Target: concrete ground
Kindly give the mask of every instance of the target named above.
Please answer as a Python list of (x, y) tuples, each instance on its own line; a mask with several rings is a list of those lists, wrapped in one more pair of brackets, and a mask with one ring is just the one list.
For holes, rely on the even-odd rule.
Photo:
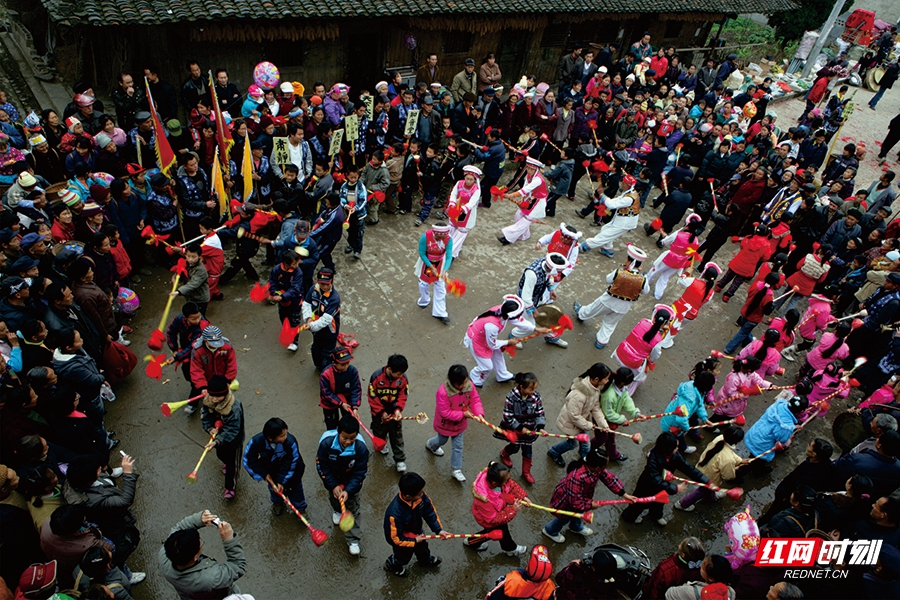
[[(432, 551), (445, 560), (439, 568), (427, 572), (413, 565), (409, 578), (399, 580), (381, 569), (390, 551), (382, 532), (383, 511), (396, 493), (397, 474), (390, 456), (373, 455), (361, 497), (362, 557), (350, 557), (340, 529), (331, 525), (327, 493), (314, 471), (315, 447), (324, 428), (318, 402), (318, 381), (307, 352), (308, 334), (295, 355), (279, 346), (276, 308), (249, 302), (250, 284), (240, 275), (223, 289), (227, 300), (211, 304), (208, 316), (230, 339), (238, 352), (240, 390), (235, 394), (244, 404), (248, 439), (272, 416), (283, 417), (299, 440), (306, 467), (304, 481), (311, 523), (329, 532), (329, 543), (316, 549), (302, 524), (292, 515), (272, 516), (265, 486), (242, 474), (234, 501), (223, 501), (221, 465), (211, 455), (202, 467), (198, 483), (189, 486), (186, 479), (207, 440), (197, 417), (180, 412), (167, 419), (160, 412), (159, 403), (186, 398), (189, 389), (179, 373), (167, 368), (163, 383), (144, 377), (142, 364), (117, 390), (119, 399), (109, 406), (108, 426), (118, 432), (122, 449), (135, 456), (140, 477), (135, 506), (143, 541), (130, 562), (134, 570), (148, 571), (147, 580), (132, 591), (137, 599), (174, 598), (173, 590), (158, 573), (156, 554), (173, 524), (187, 515), (207, 508), (233, 524), (247, 554), (248, 566), (239, 588), (259, 599), (314, 598), (481, 598), (499, 576), (524, 563), (504, 555), (494, 543), (484, 554), (467, 551), (458, 540), (431, 542)], [(387, 216), (368, 230), (362, 261), (340, 254), (335, 285), (343, 298), (343, 331), (356, 334), (360, 344), (353, 361), (365, 380), (394, 352), (409, 357), (411, 389), (406, 414), (434, 413), (434, 394), (452, 363), (472, 365), (471, 355), (461, 344), (467, 324), (506, 293), (514, 293), (523, 268), (540, 255), (532, 243), (564, 220), (592, 236), (597, 230), (573, 215), (590, 192), (584, 184), (575, 204), (562, 199), (552, 226), (534, 225), (532, 241), (502, 248), (494, 237), (512, 218), (515, 207), (505, 201), (482, 213), (450, 275), (465, 280), (469, 291), (463, 299), (447, 298), (452, 324), (444, 325), (416, 306), (417, 284), (413, 272), (417, 241), (424, 228), (412, 227), (413, 216)], [(690, 534), (702, 538), (710, 552), (725, 552), (724, 520), (748, 505), (757, 517), (772, 498), (773, 484), (802, 460), (805, 443), (818, 435), (830, 438), (830, 419), (844, 407), (834, 406), (829, 419), (809, 426), (795, 447), (777, 459), (771, 478), (747, 480), (744, 499), (703, 505), (690, 515), (666, 510), (669, 526), (622, 524), (617, 506), (595, 511), (595, 535), (588, 540), (569, 534), (566, 544), (555, 544), (539, 534), (549, 515), (524, 508), (510, 526), (519, 544), (547, 543), (557, 570), (603, 541), (642, 547), (654, 564), (674, 552), (679, 541)], [(486, 427), (473, 422), (466, 433), (464, 471), (469, 480), (465, 485), (450, 479), (449, 455), (438, 459), (424, 449), (425, 440), (433, 434), (432, 424), (404, 423), (408, 468), (422, 475), (447, 531), (462, 533), (478, 530), (471, 513), (471, 483), (482, 468), (498, 457), (501, 444)], [(597, 360), (615, 366), (610, 353), (639, 319), (648, 316), (656, 301), (644, 296), (621, 323), (605, 351), (593, 348), (597, 322), (578, 323), (565, 336), (570, 348), (561, 350), (535, 338), (508, 363), (511, 370), (537, 373), (551, 432), (571, 380)], [(717, 297), (703, 309), (699, 320), (689, 324), (636, 395), (636, 403), (645, 414), (661, 412), (694, 364), (715, 348), (720, 349), (733, 334), (741, 301), (724, 305)], [(604, 276), (624, 259), (623, 241), (634, 241), (654, 258), (658, 251), (639, 229), (616, 244), (616, 258), (608, 259), (595, 252), (581, 255), (580, 264), (559, 289), (559, 306), (571, 314), (572, 301), (589, 302), (605, 290)], [(135, 319), (132, 348), (140, 357), (147, 353), (145, 342), (159, 320), (170, 275), (158, 269), (135, 288), (144, 305)], [(866, 141), (871, 151), (900, 105), (900, 93), (889, 92), (875, 113), (864, 106), (871, 93), (860, 89), (855, 99), (860, 107), (841, 136)], [(631, 427), (645, 436), (640, 448), (625, 439), (618, 447), (631, 458), (611, 467), (631, 492), (645, 461), (643, 455), (660, 431), (658, 420)], [(546, 457), (547, 440), (535, 443), (534, 486), (524, 484), (534, 502), (548, 504), (553, 488), (565, 472)], [(508, 386), (490, 379), (481, 392), (487, 419), (498, 423)], [(780, 125), (786, 129), (802, 110), (802, 99), (776, 105)], [(754, 422), (772, 400), (772, 393), (755, 398), (747, 409), (748, 424)], [(224, 555), (214, 530), (203, 531), (206, 554), (221, 559)], [(859, 185), (868, 185), (879, 173), (872, 151), (862, 167)], [(664, 301), (673, 302), (684, 289), (671, 281)], [(792, 383), (797, 363), (786, 364), (789, 373), (775, 383)], [(734, 247), (725, 247), (717, 259), (724, 266)], [(613, 495), (601, 485), (595, 497), (608, 500)], [(648, 207), (640, 220), (651, 221), (657, 213)], [(521, 483), (517, 456), (514, 477)]]

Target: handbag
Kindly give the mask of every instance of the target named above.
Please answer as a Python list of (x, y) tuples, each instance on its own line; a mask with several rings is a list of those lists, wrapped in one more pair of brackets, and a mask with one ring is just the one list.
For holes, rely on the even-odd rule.
[(131, 373), (136, 366), (138, 361), (137, 357), (130, 349), (116, 341), (111, 341), (104, 349), (102, 354), (101, 361), (105, 370), (106, 378), (110, 385), (120, 382)]

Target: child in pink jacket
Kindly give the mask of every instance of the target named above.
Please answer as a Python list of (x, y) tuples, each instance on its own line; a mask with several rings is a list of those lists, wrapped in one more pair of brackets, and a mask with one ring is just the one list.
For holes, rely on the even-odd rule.
[(755, 340), (748, 345), (735, 357), (741, 359), (754, 356), (760, 360), (761, 364), (757, 372), (763, 377), (774, 375), (780, 375), (784, 373), (784, 369), (779, 366), (781, 354), (777, 349), (776, 344), (781, 340), (781, 333), (778, 329), (766, 329), (765, 334), (761, 340)]
[[(525, 545), (517, 545), (511, 536), (508, 525), (516, 515), (521, 502), (528, 494), (514, 481), (510, 479), (509, 467), (500, 462), (492, 461), (487, 468), (483, 469), (476, 478), (473, 488), (473, 497), (472, 512), (477, 524), (484, 528), (477, 533), (485, 533), (495, 530), (502, 530), (503, 536), (500, 541), (501, 548), (509, 556), (523, 555), (528, 550)], [(478, 551), (486, 549), (487, 538), (472, 538), (464, 542), (465, 547)]]
[(462, 365), (452, 365), (448, 372), (447, 379), (436, 392), (436, 405), (433, 423), (437, 435), (426, 442), (427, 449), (437, 456), (444, 456), (443, 445), (452, 440), (451, 467), (451, 476), (461, 483), (467, 481), (462, 471), (464, 433), (467, 427), (467, 419), (476, 416), (484, 416), (484, 411), (477, 390), (469, 378), (467, 368)]
[(733, 362), (733, 371), (726, 376), (725, 381), (716, 398), (717, 403), (736, 396), (740, 396), (729, 402), (716, 407), (712, 409), (713, 415), (709, 416), (711, 422), (719, 422), (735, 418), (743, 413), (751, 395), (757, 395), (755, 391), (756, 387), (767, 388), (773, 385), (764, 379), (758, 372), (761, 362), (757, 357), (751, 355), (745, 358), (736, 358)]
[(845, 321), (838, 324), (834, 333), (828, 332), (823, 334), (818, 345), (807, 354), (805, 363), (798, 373), (798, 377), (802, 378), (811, 376), (814, 372), (824, 368), (828, 363), (836, 360), (841, 362), (849, 356), (849, 347), (844, 340), (853, 331), (850, 322)]
[[(824, 369), (817, 370), (809, 379), (813, 389), (808, 395), (809, 407), (797, 418), (802, 422), (813, 416), (826, 416), (832, 402), (838, 398), (846, 398), (849, 394), (849, 385), (840, 380), (844, 373), (839, 360), (827, 364)], [(827, 397), (830, 400), (824, 401)]]
[(819, 294), (812, 294), (809, 298), (808, 308), (801, 317), (800, 322), (797, 328), (803, 340), (794, 351), (799, 352), (810, 349), (813, 345), (819, 331), (824, 331), (826, 326), (836, 318), (831, 313), (833, 301)]

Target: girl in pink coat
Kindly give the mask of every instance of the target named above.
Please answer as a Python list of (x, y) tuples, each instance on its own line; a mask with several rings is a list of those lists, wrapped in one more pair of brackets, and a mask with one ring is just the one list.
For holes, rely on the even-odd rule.
[(761, 364), (760, 360), (753, 355), (742, 359), (736, 358), (733, 362), (733, 371), (726, 376), (725, 382), (716, 397), (716, 403), (739, 395), (737, 399), (713, 408), (710, 420), (714, 422), (719, 422), (731, 419), (743, 414), (751, 395), (756, 395), (754, 392), (757, 386), (761, 388), (769, 388), (772, 384), (764, 379), (758, 372)]
[[(831, 402), (838, 398), (846, 398), (849, 394), (849, 386), (840, 380), (844, 373), (839, 360), (826, 364), (824, 369), (817, 370), (809, 379), (813, 390), (807, 395), (810, 406), (798, 417), (801, 423), (813, 416), (823, 416), (827, 414)], [(813, 404), (831, 396), (828, 401), (815, 405)]]
[(819, 294), (811, 294), (809, 299), (808, 307), (802, 316), (797, 329), (803, 340), (794, 350), (787, 348), (788, 360), (793, 361), (792, 353), (808, 350), (812, 347), (819, 331), (824, 331), (829, 322), (836, 320), (831, 314), (832, 306), (831, 300)]
[(614, 352), (613, 356), (621, 366), (631, 369), (635, 376), (634, 380), (628, 387), (629, 394), (633, 397), (638, 387), (647, 377), (647, 373), (652, 370), (662, 351), (660, 344), (666, 336), (674, 312), (670, 306), (662, 304), (657, 304), (654, 309), (652, 319), (642, 319), (619, 345)]
[(775, 347), (779, 352), (783, 352), (786, 347), (792, 346), (796, 338), (795, 329), (800, 319), (800, 312), (796, 309), (792, 308), (786, 312), (784, 316), (773, 319), (768, 328), (777, 329), (780, 333), (780, 338)]
[(776, 346), (781, 337), (779, 330), (769, 328), (765, 333), (761, 340), (755, 340), (748, 345), (737, 355), (736, 359), (742, 359), (753, 356), (759, 359), (761, 364), (757, 372), (763, 377), (774, 375), (780, 375), (784, 373), (784, 369), (779, 366), (781, 355)]
[[(480, 472), (473, 485), (473, 497), (472, 512), (476, 522), (483, 528), (479, 533), (485, 533), (495, 530), (502, 530), (503, 536), (500, 541), (501, 548), (509, 556), (516, 556), (524, 554), (528, 548), (523, 545), (517, 545), (511, 536), (508, 525), (516, 515), (523, 499), (527, 498), (526, 492), (514, 481), (510, 477), (509, 467), (499, 462), (492, 461), (487, 468)], [(487, 538), (471, 538), (464, 542), (465, 547), (478, 551), (485, 550), (487, 546)]]
[(849, 356), (849, 347), (844, 340), (852, 331), (852, 325), (845, 321), (838, 324), (834, 333), (828, 332), (824, 333), (818, 345), (807, 354), (805, 363), (798, 373), (799, 378), (809, 377), (816, 371), (824, 369), (828, 363), (836, 360), (841, 362)]
[(427, 449), (437, 456), (444, 456), (443, 445), (452, 440), (451, 467), (451, 476), (460, 482), (465, 482), (466, 478), (462, 472), (463, 452), (463, 440), (468, 418), (484, 415), (482, 404), (476, 388), (472, 384), (465, 365), (452, 365), (448, 372), (447, 379), (436, 392), (436, 405), (433, 422), (437, 435), (426, 442)]

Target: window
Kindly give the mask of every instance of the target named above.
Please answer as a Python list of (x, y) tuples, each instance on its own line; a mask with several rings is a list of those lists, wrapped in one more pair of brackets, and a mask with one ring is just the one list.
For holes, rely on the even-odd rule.
[(568, 24), (552, 24), (547, 26), (546, 26), (543, 32), (540, 44), (540, 48), (559, 48), (565, 46), (568, 35)]
[(461, 54), (468, 54), (474, 42), (474, 34), (469, 32), (458, 31), (449, 32), (444, 36), (443, 47), (443, 53), (450, 54), (456, 53)]
[(666, 21), (666, 25), (665, 30), (663, 37), (666, 38), (677, 38), (681, 35), (683, 24), (681, 21)]

